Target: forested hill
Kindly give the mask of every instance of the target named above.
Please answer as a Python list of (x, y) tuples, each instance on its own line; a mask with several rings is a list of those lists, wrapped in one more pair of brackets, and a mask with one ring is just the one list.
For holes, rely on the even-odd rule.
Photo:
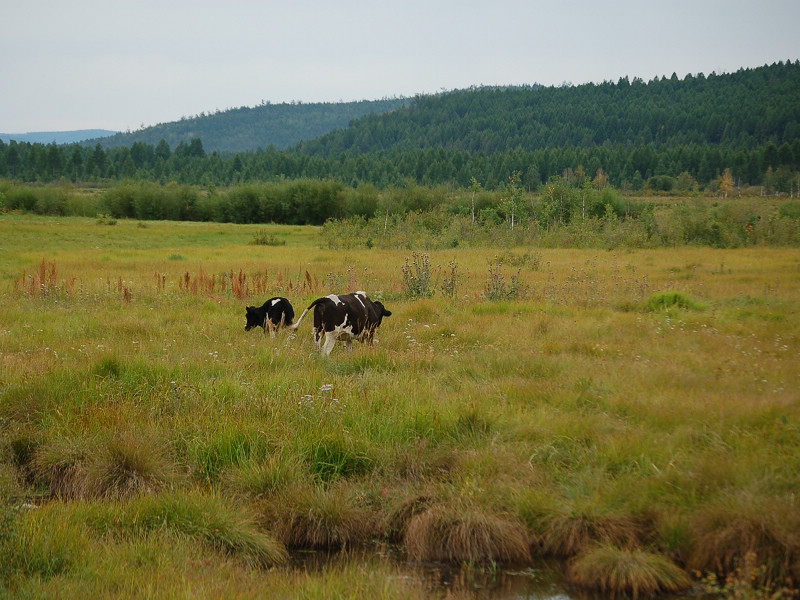
[(465, 152), (483, 152), (489, 154), (520, 149), (532, 151), (547, 148), (600, 146), (604, 144), (640, 146), (651, 144), (682, 145), (718, 145), (746, 149), (772, 142), (776, 144), (791, 143), (800, 136), (800, 62), (794, 61), (751, 69), (742, 69), (734, 73), (662, 78), (645, 82), (639, 79), (561, 87), (479, 88), (416, 98), (408, 106), (390, 113), (365, 116), (349, 127), (301, 144), (295, 149), (309, 155), (331, 156), (341, 153), (366, 153), (389, 150), (440, 148)]
[[(356, 103), (268, 105), (201, 116), (72, 147), (50, 144), (0, 141), (0, 176), (25, 182), (134, 180), (222, 186), (246, 183), (300, 179), (330, 180), (353, 188), (367, 183), (381, 189), (410, 184), (470, 186), (476, 182), (488, 190), (501, 189), (513, 174), (532, 191), (555, 176), (574, 183), (598, 176), (619, 189), (656, 191), (714, 189), (723, 176), (740, 187), (759, 186), (763, 192), (794, 194), (800, 185), (800, 67), (797, 60), (724, 74), (675, 76), (644, 81), (635, 80), (557, 87), (476, 88), (408, 99)], [(315, 137), (322, 127), (329, 133)]]
[(266, 103), (253, 108), (245, 107), (185, 118), (175, 122), (165, 123), (86, 142), (85, 146), (93, 146), (98, 143), (107, 148), (129, 147), (138, 142), (155, 146), (163, 139), (173, 148), (182, 142), (187, 143), (193, 139), (201, 139), (205, 151), (240, 152), (273, 146), (277, 149), (284, 149), (304, 140), (313, 139), (340, 128), (345, 128), (354, 120), (369, 114), (383, 113), (399, 108), (410, 101), (403, 98), (381, 99), (383, 100), (330, 103), (286, 103), (276, 104)]

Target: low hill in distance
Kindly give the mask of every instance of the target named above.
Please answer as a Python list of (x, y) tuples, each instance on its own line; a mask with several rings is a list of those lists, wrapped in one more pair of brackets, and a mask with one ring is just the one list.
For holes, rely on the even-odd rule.
[(47, 145), (53, 143), (60, 145), (78, 143), (86, 140), (102, 138), (115, 135), (118, 132), (102, 129), (89, 129), (82, 130), (51, 132), (32, 132), (15, 134), (13, 133), (0, 133), (0, 138), (3, 142), (8, 143), (12, 140), (18, 142), (39, 143)]
[(266, 103), (252, 108), (244, 107), (186, 118), (176, 121), (143, 128), (133, 132), (127, 132), (84, 142), (84, 146), (99, 143), (105, 148), (129, 147), (138, 142), (155, 146), (163, 139), (174, 149), (179, 143), (200, 139), (206, 152), (243, 152), (271, 147), (281, 150), (349, 126), (351, 122), (367, 115), (385, 113), (400, 108), (411, 101), (405, 98), (392, 98), (383, 100), (328, 103), (286, 103), (276, 104)]

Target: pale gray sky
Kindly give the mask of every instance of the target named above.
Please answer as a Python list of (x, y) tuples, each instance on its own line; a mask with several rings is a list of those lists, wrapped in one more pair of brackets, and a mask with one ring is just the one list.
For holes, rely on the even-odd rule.
[(484, 85), (585, 83), (639, 76), (645, 80), (663, 76), (732, 71), (800, 58), (800, 0), (679, 0), (675, 1), (503, 0), (410, 0), (390, 2), (354, 0), (215, 0), (0, 0), (0, 132), (19, 133), (97, 128), (131, 130), (194, 115), (262, 103), (368, 100)]

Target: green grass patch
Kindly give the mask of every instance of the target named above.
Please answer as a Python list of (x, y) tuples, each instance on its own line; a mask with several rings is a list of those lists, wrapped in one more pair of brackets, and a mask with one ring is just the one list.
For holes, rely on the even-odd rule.
[(646, 311), (655, 312), (676, 308), (686, 310), (703, 311), (708, 307), (703, 303), (695, 300), (683, 292), (662, 292), (650, 296), (645, 305)]

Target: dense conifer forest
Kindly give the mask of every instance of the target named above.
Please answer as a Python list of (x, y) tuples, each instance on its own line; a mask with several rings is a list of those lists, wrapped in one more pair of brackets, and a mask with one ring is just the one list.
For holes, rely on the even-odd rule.
[[(762, 193), (793, 193), (799, 188), (800, 152), (800, 62), (794, 60), (728, 74), (672, 76), (646, 82), (638, 79), (560, 87), (483, 87), (424, 96), (377, 109), (343, 127), (280, 151), (274, 145), (233, 152), (208, 148), (203, 133), (216, 140), (265, 127), (259, 110), (237, 110), (199, 117), (163, 126), (164, 135), (156, 144), (138, 140), (124, 146), (76, 145), (0, 142), (0, 177), (16, 182), (71, 182), (77, 184), (131, 181), (225, 187), (239, 184), (303, 179), (330, 180), (352, 188), (368, 184), (380, 189), (413, 185), (467, 188), (476, 184), (487, 190), (502, 190), (514, 173), (523, 189), (535, 190), (555, 177), (572, 185), (596, 178), (621, 190), (681, 191), (756, 187)], [(177, 132), (181, 123), (192, 134), (176, 142), (169, 132)], [(298, 122), (295, 131), (307, 131), (308, 123)]]

